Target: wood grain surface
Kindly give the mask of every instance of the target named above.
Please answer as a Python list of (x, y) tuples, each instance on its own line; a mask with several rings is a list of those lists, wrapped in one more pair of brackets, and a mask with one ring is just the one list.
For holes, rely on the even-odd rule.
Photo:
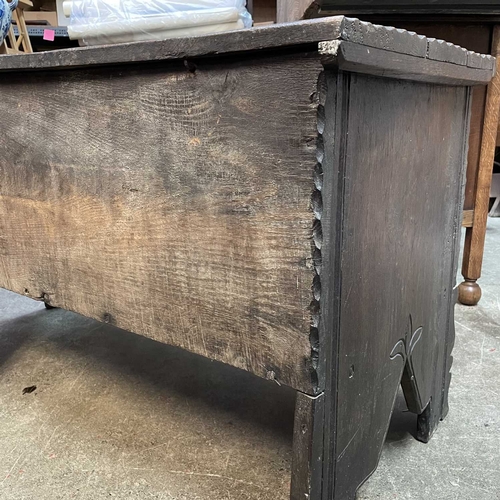
[[(432, 23), (399, 22), (396, 26), (435, 38), (443, 39), (476, 52), (485, 54), (490, 52), (492, 26), (485, 24), (474, 24), (458, 23), (454, 24)], [(486, 95), (486, 85), (480, 85), (473, 88), (472, 96), (467, 171), (467, 181), (465, 191), (464, 210), (473, 210), (475, 202), (475, 193), (477, 173), (479, 162), (482, 130), (483, 126)]]
[(297, 391), (293, 436), (293, 454), (291, 476), (291, 489), (290, 500), (299, 500), (319, 498), (321, 489), (319, 485), (321, 481), (321, 454), (317, 455), (315, 448), (322, 434), (324, 403), (324, 393), (315, 398)]
[[(483, 83), (491, 78), (496, 62), (491, 56), (470, 52), (437, 39), (430, 39), (416, 33), (340, 16), (323, 19), (315, 19), (215, 34), (182, 38), (70, 49), (19, 56), (0, 57), (0, 72), (5, 71), (72, 68), (84, 66), (95, 66), (188, 58), (218, 54), (239, 53), (259, 50), (339, 41), (350, 42), (346, 47), (353, 46), (358, 49), (354, 55), (354, 64), (361, 56), (361, 66), (369, 67), (363, 59), (361, 48), (370, 53), (369, 47), (374, 49), (372, 59), (376, 60), (372, 66), (379, 70), (387, 69), (385, 76), (402, 77), (408, 70), (410, 80), (412, 76), (409, 70), (413, 67), (420, 67), (413, 75), (428, 74), (447, 76), (440, 83), (449, 83), (453, 80), (470, 83)], [(346, 69), (353, 70), (354, 66)]]
[(316, 43), (321, 40), (331, 40), (339, 37), (344, 16), (336, 16), (325, 19), (317, 19), (277, 25), (261, 26), (236, 31), (154, 41), (147, 41), (98, 46), (82, 47), (43, 52), (15, 57), (0, 57), (0, 71), (72, 68), (152, 61), (158, 61), (243, 52)]
[(310, 309), (314, 273), (311, 244), (314, 215), (311, 209), (317, 133), (317, 80), (321, 67), (317, 55), (294, 55), (220, 62), (207, 60), (186, 68), (182, 62), (123, 69), (110, 69), (11, 75), (0, 80), (2, 113), (10, 113), (0, 138), (2, 152), (0, 163), (0, 286), (203, 355), (313, 394), (316, 389), (311, 379)]
[(348, 81), (340, 81), (341, 91), (347, 93), (345, 100), (340, 98), (337, 90), (337, 102), (344, 102), (347, 119), (341, 120), (338, 133), (345, 137), (345, 145), (341, 146), (339, 169), (344, 178), (339, 328), (338, 342), (332, 350), (334, 375), (331, 397), (336, 400), (336, 411), (329, 432), (336, 444), (331, 448), (332, 462), (327, 468), (335, 468), (334, 478), (329, 479), (338, 499), (353, 499), (357, 488), (376, 468), (401, 380), (410, 411), (425, 414), (428, 420), (426, 440), (446, 410), (445, 395), (448, 389), (454, 333), (452, 319), (458, 238), (461, 221), (461, 195), (464, 176), (468, 104), (468, 91), (464, 88), (425, 84), (350, 74)]
[[(453, 63), (444, 62), (434, 59), (414, 56), (402, 53), (398, 53), (372, 47), (357, 43), (337, 40), (333, 41), (319, 42), (320, 53), (324, 55), (326, 65), (331, 59), (333, 64), (345, 71), (354, 72), (399, 79), (459, 86), (485, 84), (492, 79), (492, 69), (479, 69)], [(451, 47), (443, 46), (443, 51), (447, 53)], [(454, 46), (452, 48), (461, 52), (460, 47)], [(430, 42), (427, 46), (431, 47), (436, 44)], [(436, 39), (434, 42), (439, 43)]]

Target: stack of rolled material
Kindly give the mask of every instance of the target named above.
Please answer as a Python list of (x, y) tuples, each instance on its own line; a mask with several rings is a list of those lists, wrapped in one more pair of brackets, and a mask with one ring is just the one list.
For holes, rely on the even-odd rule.
[[(177, 6), (173, 6), (164, 0), (132, 4), (126, 0), (65, 0), (63, 6), (65, 16), (72, 18), (67, 32), (71, 39), (80, 39), (86, 45), (92, 45), (184, 37), (240, 29), (251, 25), (251, 19), (241, 0), (200, 1), (201, 8), (194, 8), (196, 4), (183, 4), (184, 10), (176, 10)], [(207, 6), (206, 4), (228, 4), (231, 6)]]

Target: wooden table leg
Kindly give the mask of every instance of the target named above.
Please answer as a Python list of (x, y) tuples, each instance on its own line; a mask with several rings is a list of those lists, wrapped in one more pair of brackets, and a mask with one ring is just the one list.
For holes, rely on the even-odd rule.
[[(498, 125), (500, 105), (500, 75), (498, 71), (488, 87), (486, 103), (486, 107), (481, 146), (480, 162), (477, 177), (474, 213), (472, 227), (467, 227), (462, 267), (462, 274), (465, 280), (459, 286), (459, 301), (466, 305), (476, 305), (481, 297), (481, 289), (477, 282), (481, 275), (488, 209), (490, 189)], [(495, 26), (493, 36), (492, 53), (497, 59), (497, 69), (500, 63), (500, 26)]]

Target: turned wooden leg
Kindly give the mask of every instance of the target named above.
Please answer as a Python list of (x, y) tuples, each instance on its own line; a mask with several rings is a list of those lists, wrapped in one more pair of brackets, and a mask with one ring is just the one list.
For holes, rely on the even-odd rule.
[[(459, 301), (465, 305), (476, 305), (481, 297), (481, 290), (477, 282), (481, 274), (490, 190), (498, 125), (500, 104), (500, 76), (498, 72), (489, 85), (487, 92), (485, 115), (483, 128), (479, 166), (477, 176), (476, 189), (472, 227), (467, 228), (466, 235), (462, 268), (462, 274), (465, 281), (459, 285)], [(492, 53), (497, 59), (497, 66), (500, 62), (500, 26), (495, 26), (493, 36)]]
[(477, 304), (481, 298), (482, 292), (480, 287), (476, 280), (466, 279), (460, 284), (458, 289), (459, 293), (458, 298), (459, 302), (465, 305), (473, 306)]

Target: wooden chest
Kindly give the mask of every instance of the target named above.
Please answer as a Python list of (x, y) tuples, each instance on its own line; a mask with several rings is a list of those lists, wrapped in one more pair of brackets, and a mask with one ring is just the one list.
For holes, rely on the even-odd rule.
[(0, 140), (0, 286), (240, 368), (297, 390), (292, 499), (353, 499), (358, 486), (375, 470), (400, 382), (410, 410), (419, 415), (418, 437), (425, 442), (446, 412), (452, 350), (454, 289), (468, 127), (469, 86), (488, 83), (494, 71), (494, 59), (410, 33), (339, 17), (193, 38), (0, 57), (0, 109), (3, 125)]

